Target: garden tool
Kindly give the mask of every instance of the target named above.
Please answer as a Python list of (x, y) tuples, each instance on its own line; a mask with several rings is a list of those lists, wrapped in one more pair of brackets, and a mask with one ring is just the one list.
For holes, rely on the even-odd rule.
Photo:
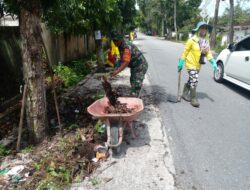
[(180, 85), (181, 87), (181, 71), (179, 71), (178, 74), (178, 87), (177, 98), (177, 102), (180, 102), (181, 100), (180, 87), (181, 89)]

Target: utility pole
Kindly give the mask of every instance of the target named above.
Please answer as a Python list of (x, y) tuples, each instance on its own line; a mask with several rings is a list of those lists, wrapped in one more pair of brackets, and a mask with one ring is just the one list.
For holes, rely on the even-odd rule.
[(213, 28), (211, 36), (211, 40), (210, 44), (212, 49), (214, 49), (216, 46), (216, 31), (218, 16), (219, 6), (220, 0), (216, 0), (215, 10), (214, 14), (213, 23)]
[(234, 12), (234, 0), (229, 0), (230, 2), (230, 7), (229, 22), (229, 42), (230, 44), (233, 43), (233, 39), (234, 35), (233, 26)]
[(176, 42), (178, 39), (178, 34), (177, 30), (176, 17), (176, 0), (174, 0), (174, 25), (176, 37)]

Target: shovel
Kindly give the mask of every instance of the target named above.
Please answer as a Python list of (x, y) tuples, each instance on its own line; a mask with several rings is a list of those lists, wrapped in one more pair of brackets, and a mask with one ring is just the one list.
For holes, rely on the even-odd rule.
[(178, 71), (178, 87), (177, 98), (177, 102), (180, 102), (181, 100), (180, 88), (181, 84), (181, 71)]
[(173, 103), (177, 103), (181, 101), (181, 94), (180, 90), (181, 84), (181, 71), (178, 71), (178, 89), (177, 96), (173, 95), (168, 95), (168, 100), (166, 101)]

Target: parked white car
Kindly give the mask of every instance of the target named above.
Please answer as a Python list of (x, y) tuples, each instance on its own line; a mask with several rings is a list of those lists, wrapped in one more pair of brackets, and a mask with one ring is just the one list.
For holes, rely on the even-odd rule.
[(234, 44), (231, 44), (219, 54), (216, 60), (217, 66), (218, 64), (218, 69), (214, 74), (214, 80), (218, 82), (222, 82), (223, 80), (224, 79), (229, 81), (250, 91), (250, 34), (243, 39), (237, 43), (233, 45)]

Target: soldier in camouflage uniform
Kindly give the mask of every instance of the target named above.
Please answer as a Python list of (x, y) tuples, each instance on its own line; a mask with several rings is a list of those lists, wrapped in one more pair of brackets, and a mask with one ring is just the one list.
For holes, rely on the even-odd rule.
[(143, 82), (146, 73), (148, 68), (148, 64), (145, 58), (142, 53), (135, 45), (130, 42), (123, 39), (123, 36), (117, 33), (113, 33), (111, 37), (115, 44), (119, 49), (121, 60), (121, 64), (111, 75), (111, 77), (115, 76), (127, 67), (127, 66), (130, 67), (131, 73), (130, 79), (131, 89), (131, 95), (135, 97), (139, 97)]

